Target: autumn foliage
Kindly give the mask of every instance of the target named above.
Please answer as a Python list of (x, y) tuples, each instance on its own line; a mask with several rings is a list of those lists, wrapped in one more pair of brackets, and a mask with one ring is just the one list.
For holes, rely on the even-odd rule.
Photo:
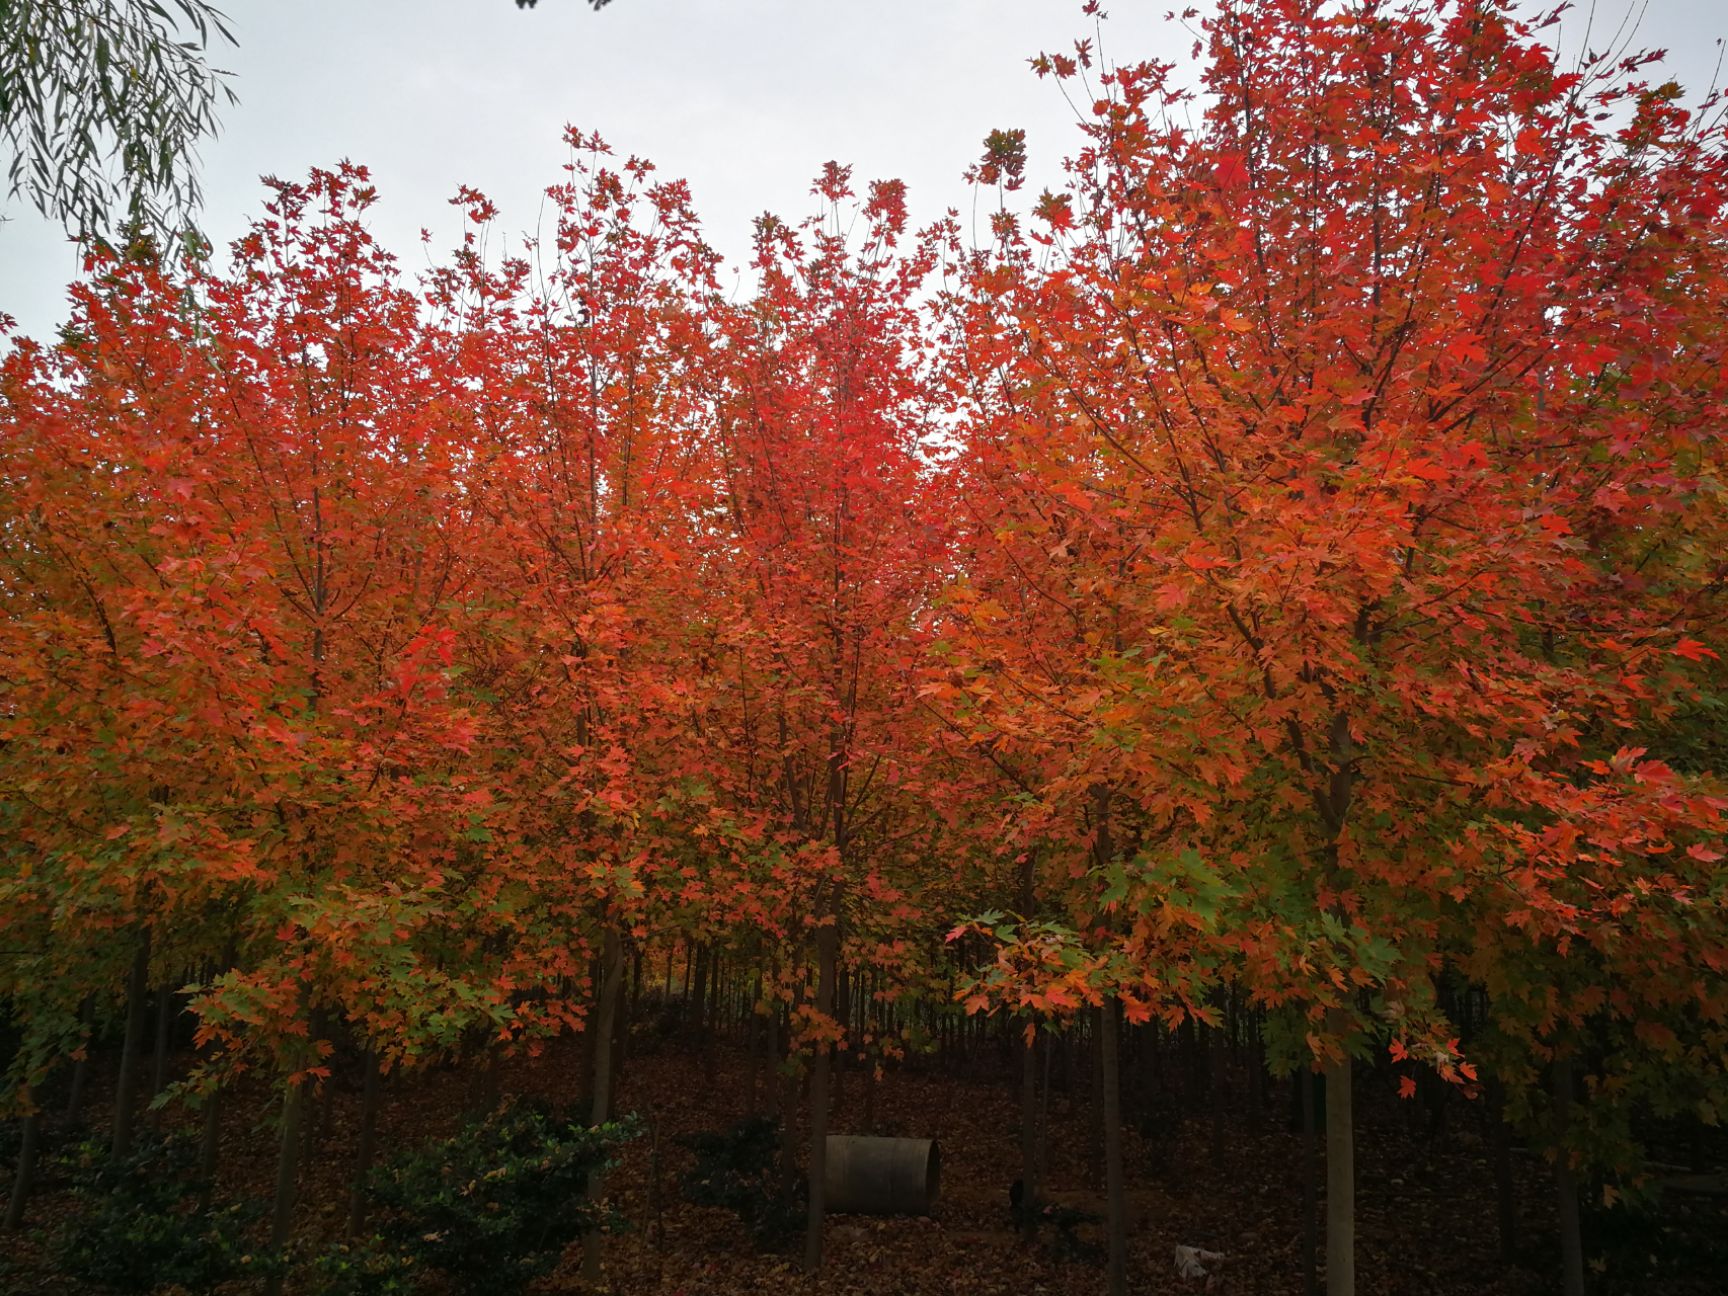
[[(1088, 111), (1062, 187), (1023, 202), (1024, 135), (995, 131), (971, 177), (993, 214), (977, 242), (953, 218), (910, 232), (903, 188), (827, 167), (808, 223), (759, 222), (751, 296), (725, 293), (683, 186), (575, 131), (552, 236), (518, 256), (488, 257), (489, 202), (464, 190), (465, 245), (415, 286), (367, 233), (368, 175), (355, 165), (279, 183), (225, 268), (134, 253), (93, 257), (60, 344), (15, 340), (0, 372), (0, 836), (0, 981), (24, 1035), (8, 1076), (17, 1109), (85, 1042), (90, 1002), (115, 1003), (141, 949), (153, 984), (183, 985), (199, 1022), (194, 1095), (250, 1070), (315, 1088), (341, 1041), (394, 1068), (518, 1053), (592, 1026), (623, 961), (698, 945), (751, 970), (758, 1011), (823, 1078), (833, 1045), (876, 1066), (917, 1042), (879, 1010), (848, 1021), (846, 982), (881, 1007), (922, 1001), (1011, 1014), (1029, 1038), (1094, 1009), (1166, 1030), (1248, 1012), (1276, 1071), (1389, 1067), (1409, 1094), (1431, 1072), (1595, 1165), (1632, 1164), (1631, 1110), (1717, 1119), (1728, 1039), (1721, 709), (1728, 152), (1720, 124), (1631, 56), (1557, 65), (1542, 28), (1486, 3), (1230, 3), (1204, 25), (1198, 66), (1106, 62), (1090, 42), (1033, 62)], [(1487, 1024), (1463, 1041), (1456, 1005), (1482, 996)]]

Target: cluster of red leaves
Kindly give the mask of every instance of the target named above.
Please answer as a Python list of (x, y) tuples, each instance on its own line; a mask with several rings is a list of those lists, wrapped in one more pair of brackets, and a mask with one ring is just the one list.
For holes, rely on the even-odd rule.
[(1643, 81), (1644, 58), (1556, 67), (1541, 30), (1480, 4), (1322, 5), (1226, 3), (1211, 22), (1203, 104), (1177, 89), (1171, 65), (1095, 66), (1089, 47), (1039, 64), (1093, 103), (1088, 146), (1030, 220), (999, 214), (990, 248), (951, 251), (971, 289), (946, 303), (969, 426), (954, 493), (964, 502), (963, 571), (948, 593), (947, 667), (926, 688), (955, 735), (1041, 803), (1026, 848), (1094, 865), (1063, 890), (1073, 948), (1054, 958), (1012, 943), (980, 992), (1038, 1010), (1053, 977), (1093, 966), (1092, 987), (1181, 1015), (1229, 983), (1266, 1008), (1287, 1043), (1327, 1058), (1379, 1037), (1468, 1084), (1435, 990), (1449, 977), (1488, 991), (1496, 1035), (1479, 1046), (1518, 1085), (1556, 1052), (1603, 1057), (1599, 1087), (1656, 1089), (1663, 1104), (1715, 1112), (1728, 1025), (1719, 849), (1727, 804), (1710, 733), (1722, 599), (1725, 239), (1728, 170), (1719, 118), (1685, 111), (1677, 87)]
[[(226, 273), (123, 258), (96, 262), (61, 346), (14, 345), (0, 374), (0, 748), (8, 848), (0, 935), (41, 957), (10, 963), (5, 990), (37, 1008), (24, 1070), (52, 1064), (83, 996), (116, 984), (140, 928), (173, 965), (214, 967), (196, 1002), (212, 1052), (297, 1075), (318, 1068), (323, 1024), (339, 1017), (395, 1062), (495, 1039), (522, 1048), (583, 1021), (601, 942), (696, 937), (743, 949), (765, 969), (765, 996), (798, 997), (811, 934), (836, 933), (889, 997), (934, 986), (944, 927), (986, 895), (1034, 922), (981, 921), (996, 940), (967, 1001), (1051, 1017), (1115, 996), (1134, 1018), (1200, 1016), (1232, 986), (1268, 1012), (1289, 1049), (1332, 1058), (1378, 1037), (1468, 1083), (1435, 987), (1455, 975), (1493, 997), (1499, 1065), (1514, 1083), (1594, 1031), (1608, 1089), (1666, 1069), (1669, 1095), (1712, 1102), (1725, 1035), (1722, 788), (1709, 728), (1723, 587), (1724, 136), (1632, 61), (1558, 70), (1535, 28), (1475, 2), (1336, 5), (1226, 3), (1211, 23), (1203, 108), (1158, 64), (1104, 65), (1089, 46), (1037, 63), (1092, 102), (1085, 147), (1025, 220), (1001, 203), (988, 247), (964, 247), (953, 221), (909, 240), (903, 188), (826, 168), (813, 221), (759, 223), (753, 298), (727, 298), (682, 186), (574, 131), (555, 235), (526, 259), (487, 259), (488, 200), (462, 192), (473, 231), (414, 294), (364, 229), (368, 176), (353, 166), (281, 184)], [(996, 131), (972, 178), (1011, 191), (1024, 179), (1024, 137)], [(813, 1043), (835, 1027), (807, 1003), (793, 1017)]]

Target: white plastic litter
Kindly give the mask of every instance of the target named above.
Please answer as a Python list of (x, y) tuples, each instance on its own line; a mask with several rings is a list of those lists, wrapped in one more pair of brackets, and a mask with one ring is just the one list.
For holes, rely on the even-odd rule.
[(1196, 1247), (1179, 1245), (1174, 1248), (1175, 1266), (1180, 1277), (1187, 1278), (1204, 1278), (1209, 1276), (1209, 1271), (1206, 1266), (1224, 1260), (1225, 1254)]

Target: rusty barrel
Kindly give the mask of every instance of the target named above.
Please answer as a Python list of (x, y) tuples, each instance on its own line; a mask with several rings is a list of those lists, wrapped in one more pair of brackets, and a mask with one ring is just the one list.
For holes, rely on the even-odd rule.
[(832, 1135), (826, 1138), (825, 1210), (838, 1213), (923, 1215), (932, 1209), (939, 1193), (940, 1153), (938, 1142), (930, 1139)]

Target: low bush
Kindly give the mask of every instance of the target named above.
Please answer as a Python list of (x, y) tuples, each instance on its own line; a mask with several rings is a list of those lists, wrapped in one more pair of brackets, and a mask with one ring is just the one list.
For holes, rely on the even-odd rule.
[(205, 1187), (196, 1176), (196, 1146), (189, 1140), (145, 1131), (129, 1155), (115, 1159), (104, 1145), (86, 1142), (67, 1153), (61, 1162), (71, 1181), (75, 1206), (56, 1243), (58, 1263), (72, 1277), (125, 1291), (148, 1292), (165, 1286), (199, 1294), (246, 1273), (263, 1273), (270, 1267), (265, 1258), (250, 1251), (245, 1235), (253, 1213), (236, 1204), (209, 1209), (200, 1205)]
[(326, 1258), (332, 1277), (356, 1285), (327, 1288), (331, 1292), (382, 1296), (411, 1287), (390, 1287), (414, 1269), (437, 1270), (466, 1296), (509, 1296), (551, 1269), (570, 1242), (613, 1221), (605, 1206), (585, 1200), (589, 1172), (610, 1168), (620, 1146), (636, 1133), (630, 1122), (587, 1128), (526, 1104), (508, 1105), (448, 1140), (435, 1141), (408, 1152), (376, 1170), (368, 1186), (380, 1209), (377, 1242), (354, 1253), (344, 1270), (340, 1255)]
[(319, 1296), (413, 1296), (426, 1287), (412, 1257), (379, 1235), (367, 1239), (332, 1245), (311, 1257), (307, 1275), (309, 1290)]

